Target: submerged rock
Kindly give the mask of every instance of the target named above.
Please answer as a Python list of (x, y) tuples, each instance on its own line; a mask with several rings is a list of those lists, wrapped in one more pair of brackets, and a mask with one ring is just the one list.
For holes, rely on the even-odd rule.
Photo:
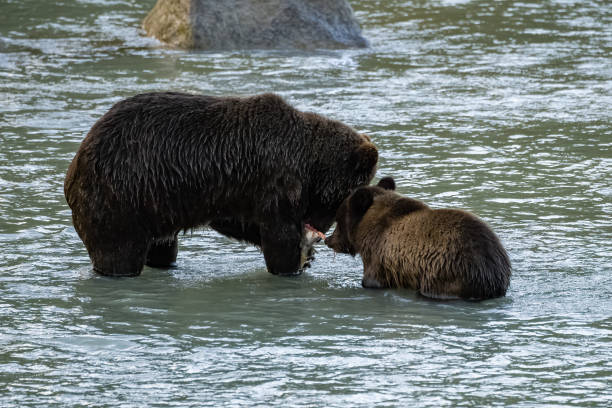
[(346, 0), (159, 0), (142, 23), (146, 33), (169, 45), (180, 48), (211, 50), (230, 49), (302, 49), (367, 47), (367, 41), (362, 37), (360, 28), (354, 16), (352, 8)]

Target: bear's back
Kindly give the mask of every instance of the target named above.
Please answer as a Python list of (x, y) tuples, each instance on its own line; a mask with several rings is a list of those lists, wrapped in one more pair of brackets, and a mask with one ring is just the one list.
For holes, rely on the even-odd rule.
[[(220, 97), (166, 92), (141, 94), (118, 102), (94, 124), (78, 151), (69, 175), (71, 179), (76, 172), (90, 184), (109, 183), (119, 197), (125, 197), (136, 203), (154, 201), (155, 197), (182, 194), (192, 196), (191, 192), (205, 187), (220, 195), (233, 188), (228, 180), (246, 187), (275, 176), (279, 168), (290, 169), (297, 157), (288, 158), (286, 153), (305, 143), (304, 136), (298, 132), (304, 127), (294, 125), (300, 114), (276, 95), (265, 94), (247, 98)], [(285, 128), (294, 124), (292, 133)]]
[(118, 102), (94, 124), (84, 141), (84, 145), (97, 144), (95, 151), (101, 154), (113, 153), (131, 147), (140, 147), (141, 152), (158, 156), (174, 148), (180, 149), (190, 142), (190, 148), (200, 148), (204, 154), (207, 147), (237, 144), (232, 138), (241, 138), (240, 142), (266, 142), (260, 138), (267, 132), (277, 128), (288, 119), (294, 122), (297, 111), (283, 101), (279, 96), (272, 94), (264, 94), (246, 98), (197, 95), (173, 92), (139, 94)]

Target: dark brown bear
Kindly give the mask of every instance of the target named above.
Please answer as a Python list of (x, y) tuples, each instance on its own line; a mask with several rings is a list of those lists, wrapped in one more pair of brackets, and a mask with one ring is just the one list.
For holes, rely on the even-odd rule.
[(509, 285), (511, 266), (506, 252), (496, 235), (483, 221), (468, 212), (454, 209), (432, 209), (420, 201), (403, 197), (394, 192), (396, 184), (392, 178), (383, 178), (377, 185), (359, 188), (344, 201), (337, 212), (337, 225), (333, 234), (326, 239), (326, 244), (335, 251), (353, 255), (360, 254), (364, 264), (363, 286), (377, 288), (414, 288), (426, 297), (448, 299), (456, 298), (473, 299), (483, 299), (504, 296)]
[(332, 224), (338, 207), (354, 188), (368, 184), (374, 174), (378, 156), (376, 149), (368, 137), (339, 122), (311, 113), (299, 112), (273, 93), (244, 98), (217, 97), (174, 93), (149, 93), (135, 96), (118, 102), (94, 125), (82, 143), (68, 170), (65, 182), (65, 196), (72, 211), (74, 226), (87, 249), (96, 273), (112, 276), (137, 276), (145, 264), (152, 266), (172, 266), (176, 260), (178, 231), (207, 225), (228, 236), (255, 244), (262, 249), (268, 270), (275, 274), (297, 274), (303, 265), (304, 234), (308, 227), (325, 232)]

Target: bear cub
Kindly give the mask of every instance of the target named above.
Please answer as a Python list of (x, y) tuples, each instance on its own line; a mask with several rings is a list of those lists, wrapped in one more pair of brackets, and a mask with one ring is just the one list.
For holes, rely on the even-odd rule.
[(395, 193), (395, 182), (391, 177), (380, 179), (378, 185), (358, 188), (341, 204), (336, 216), (337, 226), (332, 235), (325, 240), (325, 244), (337, 252), (361, 255), (364, 266), (362, 286), (372, 288), (411, 288), (428, 297), (442, 299), (453, 299), (458, 298), (479, 300), (504, 296), (509, 285), (511, 270), (510, 260), (500, 241), (487, 224), (469, 212), (455, 209), (432, 209), (422, 202)]

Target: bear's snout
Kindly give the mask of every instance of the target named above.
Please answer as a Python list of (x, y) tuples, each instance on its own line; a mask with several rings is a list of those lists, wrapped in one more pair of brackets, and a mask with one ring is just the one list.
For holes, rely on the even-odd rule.
[(325, 245), (334, 251), (334, 252), (354, 255), (354, 251), (353, 251), (351, 246), (346, 244), (342, 242), (343, 240), (334, 232), (331, 236), (327, 237), (324, 241)]
[(338, 235), (334, 233), (330, 237), (326, 238), (324, 242), (326, 246), (334, 251), (334, 252), (339, 253), (349, 253), (349, 252), (346, 247), (342, 242), (342, 241), (338, 236)]

